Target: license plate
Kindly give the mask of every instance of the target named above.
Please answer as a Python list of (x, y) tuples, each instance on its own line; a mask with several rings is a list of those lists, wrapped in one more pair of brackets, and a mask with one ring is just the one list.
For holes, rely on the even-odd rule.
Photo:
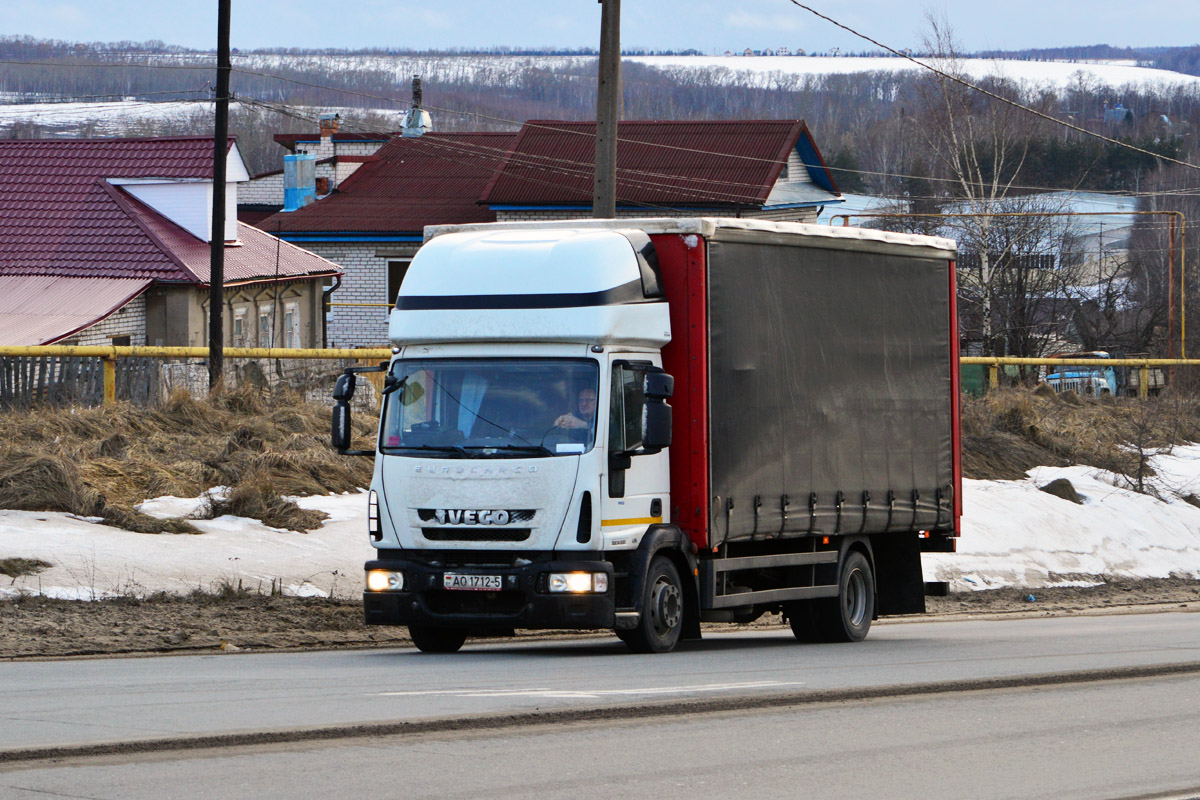
[(487, 575), (444, 573), (443, 585), (446, 590), (455, 590), (497, 591), (502, 589), (502, 577), (498, 575)]

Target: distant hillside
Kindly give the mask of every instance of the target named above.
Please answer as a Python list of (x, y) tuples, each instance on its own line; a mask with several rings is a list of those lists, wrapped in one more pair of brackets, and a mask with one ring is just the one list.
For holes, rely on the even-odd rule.
[(1168, 70), (1190, 75), (1200, 75), (1200, 46), (1178, 47), (1165, 47), (1121, 48), (1101, 44), (1095, 45), (1003, 51), (985, 51), (975, 54), (977, 57), (1028, 60), (1082, 61), (1105, 61), (1122, 60), (1135, 62), (1140, 66)]

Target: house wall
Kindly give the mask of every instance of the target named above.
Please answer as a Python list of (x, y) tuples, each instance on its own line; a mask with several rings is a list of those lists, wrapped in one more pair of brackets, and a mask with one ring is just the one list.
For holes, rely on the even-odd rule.
[(372, 155), (386, 143), (382, 141), (334, 141), (330, 139), (322, 139), (318, 141), (300, 141), (295, 143), (295, 154), (306, 153), (315, 155), (318, 161), (337, 156), (367, 156)]
[[(285, 188), (283, 173), (273, 173), (251, 179), (239, 188), (238, 201), (245, 204), (283, 205)], [(362, 162), (350, 162), (340, 161), (336, 163), (318, 163), (315, 168), (315, 177), (329, 177), (331, 182), (331, 188), (335, 188), (362, 166)]]
[[(211, 217), (213, 194), (211, 181), (176, 181), (156, 183), (113, 182), (173, 222), (204, 241), (210, 241)], [(237, 239), (237, 206), (239, 198), (238, 182), (227, 182), (225, 196), (225, 241), (231, 241)]]
[[(323, 348), (321, 311), (322, 281), (314, 279), (226, 287), (222, 324), (225, 346), (266, 347), (283, 347), (291, 345), (304, 348)], [(141, 340), (132, 343), (154, 346), (208, 346), (208, 287), (158, 285), (144, 293), (144, 326)], [(294, 341), (288, 341), (286, 324), (289, 307), (295, 311)], [(265, 337), (260, 336), (259, 317), (264, 311), (271, 316)], [(242, 340), (235, 343), (235, 319), (243, 317)], [(276, 302), (279, 307), (277, 314), (273, 313)]]
[(340, 288), (331, 296), (331, 308), (328, 316), (326, 342), (328, 347), (383, 347), (388, 345), (387, 324), (390, 310), (387, 306), (395, 300), (388, 296), (388, 261), (411, 259), (420, 243), (402, 244), (304, 242), (298, 245), (337, 264), (345, 271)]
[(131, 346), (145, 345), (147, 301), (145, 292), (103, 320), (81, 331), (60, 344), (69, 344), (85, 346), (108, 346), (113, 344), (112, 337), (129, 336)]
[(239, 191), (239, 202), (246, 204), (267, 204), (282, 205), (284, 201), (284, 177), (282, 173), (275, 173), (253, 178), (241, 187)]

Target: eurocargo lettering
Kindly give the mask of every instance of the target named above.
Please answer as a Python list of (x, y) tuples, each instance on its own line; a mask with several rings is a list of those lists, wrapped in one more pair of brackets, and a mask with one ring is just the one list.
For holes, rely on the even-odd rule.
[[(369, 534), (377, 556), (366, 564), (365, 622), (406, 626), (423, 652), (455, 652), (470, 635), (496, 635), (522, 628), (612, 629), (635, 652), (664, 652), (701, 635), (701, 621), (750, 622), (765, 613), (783, 613), (800, 640), (859, 641), (877, 616), (924, 611), (921, 551), (953, 552), (961, 511), (953, 241), (937, 238), (791, 223), (699, 218), (598, 220), (432, 227), (408, 270), (389, 321), (394, 357), (381, 367), (348, 369), (335, 390), (334, 447), (376, 458), (369, 498)], [(358, 371), (386, 371), (378, 442), (372, 451), (351, 451), (349, 404)]]

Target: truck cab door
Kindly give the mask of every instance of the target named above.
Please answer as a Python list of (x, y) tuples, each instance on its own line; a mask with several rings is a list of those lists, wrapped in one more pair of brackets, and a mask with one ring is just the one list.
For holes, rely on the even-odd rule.
[(669, 521), (669, 471), (667, 449), (654, 453), (638, 453), (642, 448), (643, 420), (646, 400), (642, 392), (647, 371), (658, 366), (659, 359), (642, 354), (613, 354), (610, 358), (607, 431), (607, 469), (602, 486), (601, 531), (605, 550), (635, 549), (650, 525)]

